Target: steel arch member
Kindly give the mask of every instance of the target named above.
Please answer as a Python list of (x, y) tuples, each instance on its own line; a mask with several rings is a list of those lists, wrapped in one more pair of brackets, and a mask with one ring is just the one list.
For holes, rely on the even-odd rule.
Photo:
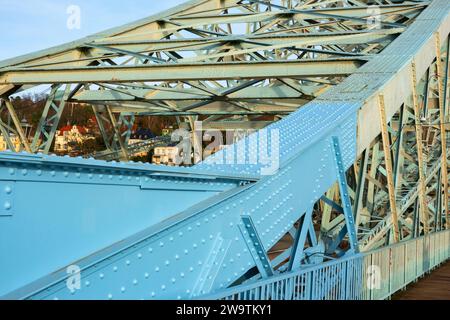
[[(55, 88), (48, 105), (63, 107), (66, 100), (109, 106), (112, 113), (167, 114), (189, 117), (242, 114), (250, 115), (275, 114), (273, 123), (190, 168), (175, 168), (141, 164), (55, 157), (44, 154), (0, 153), (0, 183), (1, 187), (0, 234), (0, 260), (0, 298), (14, 299), (191, 299), (218, 293), (233, 286), (264, 281), (281, 274), (338, 259), (448, 228), (447, 136), (450, 4), (447, 0), (419, 1), (317, 1), (195, 0), (158, 15), (60, 47), (0, 63), (0, 91), (7, 105), (12, 94), (30, 85), (49, 84), (67, 87), (61, 97)], [(71, 284), (75, 265), (79, 282), (75, 289)], [(234, 29), (240, 23), (247, 26), (244, 36)], [(341, 281), (338, 275), (328, 281)], [(327, 297), (326, 291), (315, 298)], [(126, 59), (120, 66), (115, 60)]]

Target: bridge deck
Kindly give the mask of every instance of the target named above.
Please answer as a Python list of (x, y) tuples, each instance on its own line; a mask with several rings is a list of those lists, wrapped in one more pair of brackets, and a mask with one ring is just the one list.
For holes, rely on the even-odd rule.
[(429, 275), (425, 277), (417, 282), (407, 287), (406, 291), (402, 291), (393, 297), (394, 300), (450, 300), (450, 263), (449, 261), (441, 267), (434, 271)]

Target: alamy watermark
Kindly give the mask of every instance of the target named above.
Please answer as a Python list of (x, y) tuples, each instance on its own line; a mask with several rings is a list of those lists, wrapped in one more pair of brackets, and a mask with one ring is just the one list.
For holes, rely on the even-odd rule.
[(374, 29), (376, 30), (381, 29), (381, 10), (379, 6), (374, 5), (367, 7), (367, 19), (366, 17), (367, 25), (368, 29)]
[(67, 7), (66, 12), (68, 16), (67, 20), (66, 25), (69, 30), (77, 30), (81, 29), (81, 10), (80, 6), (76, 5), (71, 5)]
[(66, 281), (66, 285), (69, 290), (71, 293), (75, 293), (77, 290), (81, 290), (81, 269), (79, 266), (75, 265), (70, 265), (72, 266), (67, 267), (66, 272), (69, 276)]
[(208, 164), (213, 164), (217, 166), (224, 165), (240, 165), (259, 166), (261, 175), (272, 175), (276, 173), (280, 166), (280, 134), (279, 129), (263, 129), (256, 131), (231, 130), (226, 131), (216, 130), (203, 130), (203, 122), (196, 122), (194, 132), (181, 128), (174, 131), (171, 138), (176, 145), (179, 151), (176, 155), (175, 160), (175, 165), (190, 165), (198, 163), (206, 159)]
[(367, 280), (366, 285), (369, 290), (377, 290), (381, 289), (381, 279), (382, 281), (381, 272), (381, 268), (376, 265), (372, 265), (367, 268), (366, 272)]

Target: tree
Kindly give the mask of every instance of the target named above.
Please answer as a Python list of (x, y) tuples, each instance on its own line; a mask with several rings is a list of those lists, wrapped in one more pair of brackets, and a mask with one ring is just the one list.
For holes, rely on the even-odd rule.
[(85, 155), (91, 154), (98, 150), (96, 139), (86, 139), (88, 140), (84, 140), (80, 145), (80, 151)]

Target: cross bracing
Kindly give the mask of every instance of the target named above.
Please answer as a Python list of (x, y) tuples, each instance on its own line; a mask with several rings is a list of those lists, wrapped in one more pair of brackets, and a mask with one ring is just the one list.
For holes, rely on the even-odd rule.
[(379, 3), (379, 14), (373, 18), (373, 25), (368, 25), (371, 12), (370, 3), (333, 1), (324, 3), (282, 2), (268, 4), (263, 1), (227, 1), (210, 4), (198, 1), (186, 6), (181, 6), (161, 15), (92, 36), (70, 44), (4, 62), (0, 66), (0, 92), (13, 92), (39, 84), (79, 84), (71, 92), (69, 101), (85, 102), (95, 105), (110, 105), (114, 113), (131, 112), (140, 115), (168, 115), (188, 117), (217, 115), (222, 121), (227, 115), (272, 116), (275, 121), (311, 100), (338, 83), (379, 52), (405, 29), (410, 22), (423, 8), (426, 3), (409, 2), (405, 4)]
[[(448, 129), (449, 5), (447, 1), (193, 1), (155, 17), (90, 37), (71, 44), (0, 64), (0, 89), (8, 106), (8, 95), (38, 84), (53, 85), (47, 109), (53, 120), (67, 100), (91, 104), (101, 119), (129, 126), (133, 115), (170, 115), (185, 117), (187, 121), (204, 120), (205, 128), (226, 129), (240, 127), (280, 131), (280, 168), (270, 176), (261, 175), (262, 164), (219, 164), (231, 151), (242, 148), (250, 158), (257, 152), (247, 144), (254, 136), (247, 137), (192, 168), (170, 168), (31, 155), (4, 154), (1, 159), (6, 181), (13, 179), (19, 193), (32, 189), (36, 194), (52, 192), (62, 183), (72, 186), (81, 200), (71, 210), (75, 224), (68, 225), (67, 217), (56, 216), (39, 205), (34, 209), (45, 213), (40, 226), (46, 230), (45, 221), (52, 221), (62, 228), (50, 234), (76, 250), (68, 252), (52, 242), (36, 239), (46, 249), (45, 262), (19, 242), (1, 252), (19, 251), (40, 265), (31, 274), (20, 261), (5, 261), (4, 268), (24, 276), (5, 280), (2, 293), (21, 298), (86, 298), (99, 299), (132, 298), (193, 298), (242, 284), (256, 282), (327, 261), (353, 255), (448, 228), (448, 155), (446, 138)], [(64, 287), (65, 273), (52, 273), (78, 260), (84, 282), (82, 291), (71, 293)], [(127, 157), (129, 149), (121, 131), (106, 137), (112, 147), (105, 153)], [(118, 200), (125, 193), (132, 201), (87, 200), (92, 194)], [(86, 209), (98, 223), (77, 225)], [(25, 209), (9, 206), (4, 215), (11, 217)], [(22, 230), (23, 224), (13, 222), (7, 231)], [(51, 138), (51, 132), (40, 133), (44, 144)], [(108, 221), (109, 229), (103, 229), (96, 224)], [(273, 115), (273, 121), (261, 120), (262, 115)], [(32, 143), (32, 151), (47, 151)], [(133, 212), (125, 220), (122, 212)]]

